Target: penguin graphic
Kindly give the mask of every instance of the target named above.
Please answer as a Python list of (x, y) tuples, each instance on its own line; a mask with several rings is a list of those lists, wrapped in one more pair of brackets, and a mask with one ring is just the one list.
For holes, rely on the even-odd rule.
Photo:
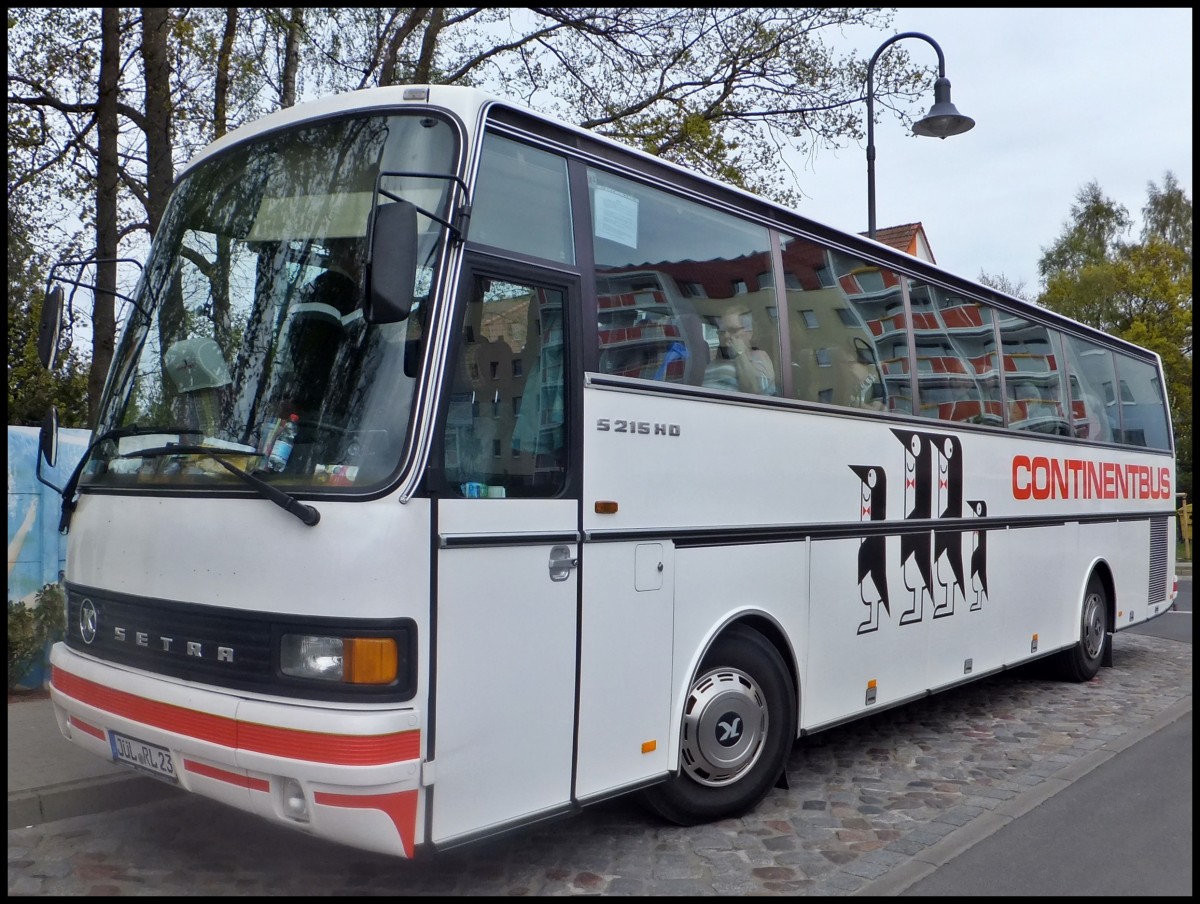
[[(962, 530), (935, 530), (933, 559), (936, 580), (941, 590), (942, 601), (934, 601), (933, 617), (938, 618), (953, 615), (956, 594), (965, 600), (965, 583), (963, 567)], [(935, 442), (937, 466), (936, 485), (936, 517), (957, 520), (963, 515), (962, 459), (961, 443), (957, 437), (943, 435)]]
[[(986, 529), (981, 528), (972, 531), (972, 550), (970, 560), (970, 568), (971, 584), (976, 596), (970, 607), (970, 611), (982, 610), (983, 600), (988, 594), (986, 571), (987, 562), (986, 549)], [(986, 502), (982, 500), (968, 500), (968, 504), (977, 518), (986, 518), (987, 510)]]
[[(893, 429), (893, 433), (905, 447), (904, 462), (904, 499), (906, 520), (928, 521), (931, 517), (932, 445), (928, 436), (922, 433)], [(929, 530), (924, 526), (918, 530), (900, 534), (901, 564), (905, 585), (912, 595), (912, 605), (902, 613), (899, 624), (904, 625), (919, 622), (923, 619), (924, 595), (932, 592), (931, 559), (931, 540)]]
[[(879, 630), (879, 605), (890, 615), (886, 569), (886, 536), (879, 534), (864, 536), (861, 541), (858, 556), (858, 579), (862, 603), (869, 608), (865, 620), (858, 625), (857, 635)], [(883, 521), (886, 517), (886, 474), (880, 466), (851, 465), (850, 467), (860, 479), (860, 521)]]

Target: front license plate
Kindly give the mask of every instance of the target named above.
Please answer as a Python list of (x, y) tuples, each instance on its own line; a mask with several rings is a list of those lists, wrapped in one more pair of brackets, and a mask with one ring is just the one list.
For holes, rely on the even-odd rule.
[(114, 762), (130, 766), (137, 770), (176, 785), (178, 781), (171, 753), (168, 749), (131, 737), (110, 730), (109, 737)]

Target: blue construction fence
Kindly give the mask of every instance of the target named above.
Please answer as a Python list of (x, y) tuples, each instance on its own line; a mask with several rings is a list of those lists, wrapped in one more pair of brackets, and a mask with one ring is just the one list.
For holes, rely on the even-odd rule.
[[(8, 601), (19, 601), (32, 608), (37, 606), (36, 594), (46, 584), (59, 582), (65, 568), (66, 537), (58, 532), (61, 507), (61, 495), (36, 478), (39, 430), (33, 427), (8, 426)], [(43, 469), (43, 477), (58, 486), (64, 486), (85, 451), (90, 438), (90, 430), (62, 429), (59, 433), (57, 462), (53, 469)], [(47, 679), (47, 662), (36, 664), (19, 683), (20, 687), (30, 689), (42, 687)]]

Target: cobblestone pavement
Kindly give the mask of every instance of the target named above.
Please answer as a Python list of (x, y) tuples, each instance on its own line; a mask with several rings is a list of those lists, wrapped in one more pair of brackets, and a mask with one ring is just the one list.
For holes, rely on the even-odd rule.
[(282, 829), (200, 798), (181, 797), (122, 810), (9, 831), (9, 895), (386, 895), (844, 895), (880, 892), (882, 882), (940, 843), (969, 837), (1023, 794), (1041, 789), (1046, 797), (1098, 752), (1180, 704), (1191, 709), (1192, 645), (1126, 633), (1116, 638), (1113, 666), (1085, 685), (1061, 683), (1029, 669), (1003, 674), (801, 740), (789, 760), (790, 790), (776, 790), (749, 816), (689, 829), (665, 826), (630, 800), (610, 801), (569, 817), (413, 864), (355, 850)]

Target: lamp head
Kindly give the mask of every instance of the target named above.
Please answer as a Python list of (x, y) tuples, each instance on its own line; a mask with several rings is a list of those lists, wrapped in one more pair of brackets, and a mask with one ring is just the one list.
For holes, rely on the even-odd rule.
[(960, 113), (951, 101), (951, 84), (947, 77), (939, 77), (935, 83), (935, 102), (925, 117), (914, 124), (913, 134), (924, 137), (934, 137), (944, 139), (950, 136), (964, 133), (974, 127), (975, 121), (971, 118)]

